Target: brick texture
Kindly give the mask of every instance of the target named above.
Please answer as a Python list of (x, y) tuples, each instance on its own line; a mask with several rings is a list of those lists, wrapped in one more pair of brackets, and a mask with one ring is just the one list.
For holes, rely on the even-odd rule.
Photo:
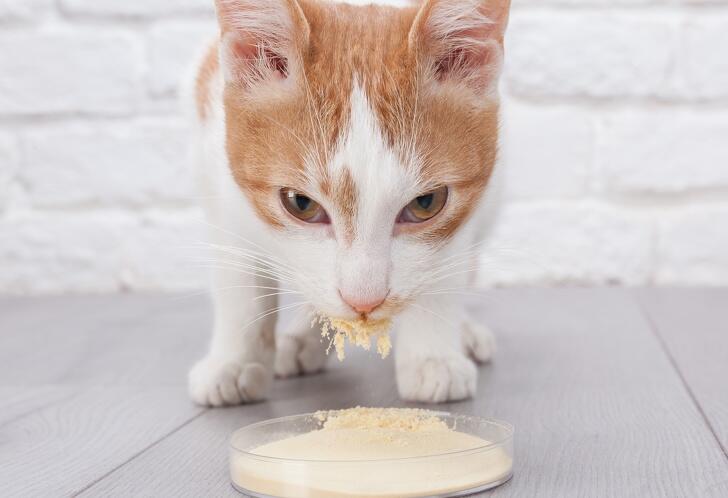
[(649, 220), (621, 210), (591, 202), (556, 202), (552, 201), (508, 205), (502, 209), (492, 233), (492, 238), (484, 247), (481, 262), (480, 282), (487, 285), (562, 284), (646, 284), (650, 277), (653, 240)]
[(30, 204), (40, 207), (107, 206), (150, 206), (174, 203), (189, 205), (194, 194), (191, 182), (190, 161), (185, 160), (185, 128), (177, 124), (163, 123), (137, 123), (130, 125), (88, 128), (84, 126), (31, 132), (24, 139), (24, 165), (19, 177), (25, 185)]
[(0, 0), (0, 22), (14, 22), (18, 21), (31, 22), (36, 22), (42, 19), (51, 9), (54, 0)]
[(6, 209), (9, 202), (10, 192), (18, 170), (18, 152), (16, 144), (12, 137), (7, 134), (0, 134), (0, 214)]
[(725, 55), (725, 47), (728, 47), (728, 14), (717, 18), (706, 19), (702, 17), (689, 21), (685, 29), (679, 51), (678, 60), (682, 70), (683, 81), (683, 91), (686, 96), (698, 99), (723, 98), (728, 98), (728, 59)]
[(112, 18), (125, 17), (171, 17), (198, 14), (202, 13), (211, 15), (213, 11), (213, 0), (128, 0), (121, 1), (117, 0), (60, 0), (61, 10), (67, 14), (82, 16), (99, 16)]
[(671, 213), (662, 217), (659, 224), (659, 230), (656, 273), (656, 283), (675, 285), (686, 283), (709, 285), (725, 285), (728, 280), (728, 230), (724, 227), (728, 221), (728, 207), (706, 206), (692, 208)]
[(518, 95), (544, 97), (583, 97), (602, 98), (659, 96), (669, 89), (674, 31), (667, 23), (653, 19), (636, 20), (628, 16), (581, 13), (553, 14), (539, 12), (526, 15), (514, 14), (508, 39), (506, 62), (506, 76), (509, 87)]
[(189, 23), (184, 24), (174, 23), (170, 24), (163, 24), (152, 29), (149, 39), (149, 85), (152, 93), (156, 95), (172, 95), (179, 89), (180, 83), (191, 72), (191, 60), (201, 52), (201, 47), (214, 37), (216, 29), (209, 24)]
[(628, 113), (607, 119), (601, 149), (597, 155), (606, 188), (614, 192), (630, 194), (651, 193), (681, 193), (700, 190), (728, 189), (728, 113), (662, 111), (646, 113)]
[(0, 114), (13, 115), (45, 115), (55, 113), (101, 112), (129, 112), (133, 111), (139, 84), (141, 66), (141, 46), (138, 40), (129, 35), (115, 35), (100, 31), (90, 33), (85, 31), (48, 34), (13, 33), (9, 34), (0, 33)]
[(506, 172), (506, 192), (509, 199), (555, 198), (571, 198), (586, 195), (589, 172), (592, 168), (595, 136), (593, 119), (583, 111), (559, 107), (537, 108), (512, 102), (504, 104), (501, 150), (502, 165)]

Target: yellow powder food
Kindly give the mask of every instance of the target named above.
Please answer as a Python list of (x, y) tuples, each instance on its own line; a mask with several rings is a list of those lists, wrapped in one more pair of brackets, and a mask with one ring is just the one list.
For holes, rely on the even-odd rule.
[(394, 430), (402, 433), (433, 432), (449, 431), (447, 424), (439, 417), (431, 411), (420, 409), (398, 408), (372, 408), (359, 407), (345, 410), (319, 411), (314, 416), (322, 422), (322, 429), (327, 430), (354, 429), (359, 430)]
[(387, 319), (377, 320), (368, 320), (360, 319), (353, 321), (332, 318), (322, 315), (317, 315), (314, 319), (314, 323), (321, 323), (322, 337), (330, 341), (327, 353), (334, 347), (339, 361), (343, 361), (345, 357), (345, 344), (347, 340), (351, 343), (366, 350), (371, 348), (372, 338), (376, 343), (377, 351), (382, 358), (386, 358), (390, 353), (392, 346), (389, 334), (391, 327), (391, 320)]
[[(491, 447), (481, 451), (489, 442), (479, 437), (452, 429), (434, 413), (423, 410), (410, 409), (356, 408), (348, 410), (316, 413), (315, 417), (322, 422), (320, 429), (271, 442), (250, 450), (251, 455), (233, 455), (231, 470), (233, 482), (242, 489), (265, 495), (283, 497), (351, 498), (355, 497), (380, 498), (438, 496), (476, 489), (507, 480), (511, 475), (512, 459), (502, 447)], [(294, 459), (296, 463), (279, 459)]]

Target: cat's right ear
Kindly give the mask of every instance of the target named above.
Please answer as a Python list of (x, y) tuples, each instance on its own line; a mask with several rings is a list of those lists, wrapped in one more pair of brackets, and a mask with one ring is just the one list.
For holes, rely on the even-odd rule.
[(310, 28), (303, 12), (297, 0), (216, 0), (217, 13), (221, 31), (221, 60), (226, 82), (248, 88), (264, 83), (283, 82), (292, 79), (300, 68), (300, 55), (308, 43)]
[(509, 16), (510, 0), (424, 0), (409, 35), (409, 46), (417, 53), (439, 82), (463, 85), (480, 95), (491, 94), (496, 90), (503, 57), (503, 40)]

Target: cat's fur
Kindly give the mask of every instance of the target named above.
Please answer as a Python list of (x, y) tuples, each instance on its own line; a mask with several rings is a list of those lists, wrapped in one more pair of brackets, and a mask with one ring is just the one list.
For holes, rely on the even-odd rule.
[[(458, 293), (468, 282), (496, 159), (499, 109), (497, 86), (510, 0), (430, 0), (420, 3), (389, 1), (399, 6), (352, 5), (322, 0), (216, 0), (221, 34), (200, 63), (195, 94), (197, 132), (193, 143), (216, 257), (213, 273), (214, 327), (210, 351), (190, 372), (190, 394), (197, 403), (216, 406), (263, 399), (275, 373), (285, 376), (321, 371), (326, 360), (325, 347), (310, 319), (311, 310), (349, 320), (360, 316), (341, 296), (354, 303), (384, 302), (367, 315), (370, 319), (393, 317), (396, 329), (395, 357), (398, 389), (404, 399), (434, 402), (461, 399), (474, 394), (477, 362), (490, 359), (493, 338), (487, 328), (469, 318)], [(412, 199), (444, 184), (450, 189), (447, 204), (440, 214), (421, 224), (396, 223), (399, 213)], [(326, 208), (331, 224), (304, 224), (283, 209), (279, 193), (286, 186), (305, 193)], [(293, 296), (298, 317), (277, 340), (275, 329), (276, 288)]]

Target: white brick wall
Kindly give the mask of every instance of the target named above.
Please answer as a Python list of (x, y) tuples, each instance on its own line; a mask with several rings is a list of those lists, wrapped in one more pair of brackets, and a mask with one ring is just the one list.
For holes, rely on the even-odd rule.
[(17, 177), (25, 187), (26, 201), (30, 206), (39, 208), (108, 207), (131, 208), (135, 207), (176, 205), (185, 206), (192, 201), (194, 190), (191, 183), (190, 164), (180, 153), (185, 150), (185, 128), (176, 123), (140, 120), (129, 122), (119, 124), (99, 124), (91, 127), (86, 124), (75, 124), (44, 130), (32, 130), (24, 134), (22, 152), (25, 163)]
[[(504, 85), (505, 100), (502, 154), (508, 169), (502, 210), (489, 252), (483, 256), (483, 283), (491, 285), (554, 284), (728, 284), (728, 56), (728, 3), (723, 0), (514, 0)], [(203, 231), (185, 156), (185, 127), (176, 102), (177, 85), (199, 43), (214, 31), (211, 0), (0, 0), (0, 293), (111, 292), (121, 290), (188, 289), (199, 287), (204, 279), (188, 246), (201, 240)]]

